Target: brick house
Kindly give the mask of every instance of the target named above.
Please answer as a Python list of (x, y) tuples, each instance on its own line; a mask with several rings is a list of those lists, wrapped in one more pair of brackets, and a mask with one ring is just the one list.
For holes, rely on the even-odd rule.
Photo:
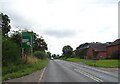
[(106, 50), (107, 44), (100, 43), (96, 42), (97, 43), (90, 43), (87, 51), (87, 58), (90, 59), (97, 59), (106, 58), (107, 54), (106, 55)]
[(116, 40), (109, 45), (108, 47), (107, 45), (107, 54), (108, 58), (117, 58), (118, 60), (120, 53), (120, 39), (118, 39)]

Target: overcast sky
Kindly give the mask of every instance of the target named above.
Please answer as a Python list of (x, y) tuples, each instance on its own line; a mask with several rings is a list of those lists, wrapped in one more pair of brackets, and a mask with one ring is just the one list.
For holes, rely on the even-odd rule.
[(74, 49), (80, 45), (80, 44), (88, 42), (103, 42), (101, 43), (107, 42), (111, 42), (117, 39), (118, 37), (118, 1), (120, 0), (0, 0), (0, 12), (2, 12), (6, 14), (10, 17), (12, 28), (13, 29), (19, 26), (19, 28), (24, 28), (32, 30), (37, 33), (44, 38), (48, 46), (49, 51), (54, 54), (61, 54), (63, 46), (68, 45), (70, 45)]

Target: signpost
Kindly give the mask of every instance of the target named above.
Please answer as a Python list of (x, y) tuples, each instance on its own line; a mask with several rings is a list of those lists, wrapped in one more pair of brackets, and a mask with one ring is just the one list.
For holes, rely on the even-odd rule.
[(33, 46), (33, 32), (22, 32), (22, 48), (32, 48)]
[(24, 49), (27, 48), (31, 48), (31, 57), (33, 54), (33, 32), (22, 32), (22, 46), (21, 44), (22, 48), (22, 57), (24, 54)]

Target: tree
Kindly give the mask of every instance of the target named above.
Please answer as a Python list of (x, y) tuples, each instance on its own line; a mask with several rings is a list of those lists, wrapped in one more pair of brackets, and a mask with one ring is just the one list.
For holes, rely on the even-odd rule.
[(63, 56), (67, 57), (67, 58), (72, 56), (73, 52), (73, 48), (71, 46), (67, 45), (68, 46), (64, 46), (62, 50), (63, 52)]
[(89, 43), (83, 43), (85, 44), (81, 44), (76, 48), (75, 52), (75, 56), (79, 58), (83, 58), (82, 59), (86, 58), (87, 53), (87, 49), (89, 45)]
[(48, 52), (47, 53), (48, 58), (51, 58), (51, 54), (52, 53)]
[(85, 49), (76, 49), (75, 52), (75, 56), (82, 59), (86, 58), (87, 50), (87, 48), (83, 48)]
[(21, 58), (21, 52), (20, 47), (17, 46), (16, 43), (12, 42), (8, 37), (3, 37), (2, 44), (2, 62), (3, 66), (6, 66), (10, 64), (15, 64), (19, 62)]
[(10, 20), (8, 16), (5, 14), (5, 16), (2, 12), (1, 14), (2, 18), (2, 35), (5, 36), (7, 35), (11, 28), (10, 24)]
[(43, 38), (41, 36), (40, 38), (36, 38), (34, 42), (34, 51), (38, 51), (37, 50), (45, 52), (45, 50), (48, 50), (47, 45)]
[(12, 41), (16, 43), (20, 48), (21, 46), (21, 38), (22, 36), (20, 31), (22, 31), (20, 30), (18, 31), (13, 31), (13, 33), (10, 38), (11, 38)]
[(46, 59), (47, 58), (47, 54), (45, 52), (39, 51), (35, 51), (34, 54), (34, 56), (40, 59)]
[(52, 57), (54, 58), (58, 55), (55, 54), (53, 54)]

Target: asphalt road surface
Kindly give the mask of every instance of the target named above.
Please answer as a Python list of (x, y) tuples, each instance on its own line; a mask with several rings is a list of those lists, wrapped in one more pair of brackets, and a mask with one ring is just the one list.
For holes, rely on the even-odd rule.
[(118, 73), (114, 72), (106, 71), (92, 67), (79, 64), (72, 62), (65, 61), (61, 60), (50, 60), (48, 65), (45, 70), (44, 69), (43, 78), (42, 77), (41, 82), (118, 82)]

